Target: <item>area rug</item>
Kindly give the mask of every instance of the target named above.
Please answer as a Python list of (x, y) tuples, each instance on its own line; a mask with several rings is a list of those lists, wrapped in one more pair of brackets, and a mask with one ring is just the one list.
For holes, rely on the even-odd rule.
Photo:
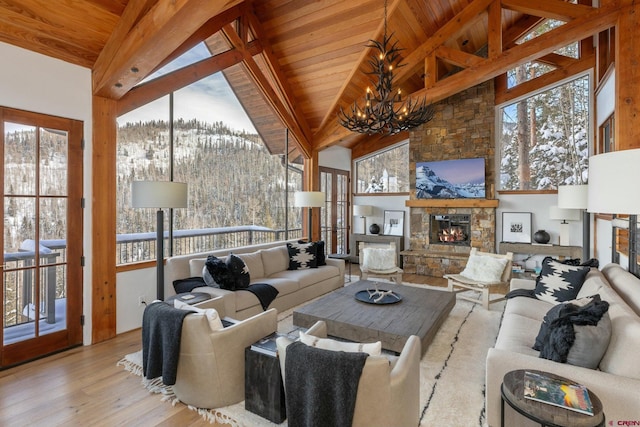
[[(420, 362), (421, 378), (420, 395), (421, 413), (419, 426), (424, 427), (439, 425), (481, 426), (486, 426), (484, 405), (485, 363), (487, 351), (495, 342), (500, 324), (504, 307), (504, 302), (492, 304), (489, 312), (481, 306), (459, 299)], [(189, 407), (211, 422), (227, 423), (235, 427), (267, 427), (277, 425), (244, 409), (244, 401), (234, 405), (214, 410), (208, 410)], [(143, 384), (152, 392), (162, 394), (162, 400), (175, 404), (183, 404), (177, 400), (170, 387), (165, 386), (160, 382), (150, 382), (143, 379)], [(141, 351), (126, 356), (117, 363), (133, 374), (142, 376), (141, 359)], [(293, 309), (278, 314), (278, 332), (288, 334), (297, 329), (292, 323)], [(444, 290), (424, 285), (413, 285), (405, 283), (403, 285), (416, 286)], [(278, 426), (288, 425), (286, 421)]]

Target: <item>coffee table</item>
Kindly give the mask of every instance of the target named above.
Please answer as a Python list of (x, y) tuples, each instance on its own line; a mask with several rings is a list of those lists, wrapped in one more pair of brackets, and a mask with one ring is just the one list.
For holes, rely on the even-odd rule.
[(293, 311), (293, 325), (308, 328), (320, 320), (326, 321), (328, 335), (358, 342), (382, 341), (382, 349), (400, 353), (409, 336), (414, 335), (420, 337), (423, 356), (437, 331), (446, 318), (456, 302), (455, 294), (444, 290), (436, 290), (378, 282), (378, 286), (382, 289), (389, 288), (402, 297), (401, 301), (393, 304), (371, 304), (358, 301), (354, 296), (359, 291), (375, 287), (373, 281), (363, 280), (334, 291), (315, 301)]

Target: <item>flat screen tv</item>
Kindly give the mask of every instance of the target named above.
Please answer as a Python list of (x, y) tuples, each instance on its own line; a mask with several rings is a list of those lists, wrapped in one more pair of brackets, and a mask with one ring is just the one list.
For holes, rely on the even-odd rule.
[(424, 162), (416, 162), (416, 199), (445, 199), (468, 198), (485, 198), (485, 158), (471, 158), (464, 159)]

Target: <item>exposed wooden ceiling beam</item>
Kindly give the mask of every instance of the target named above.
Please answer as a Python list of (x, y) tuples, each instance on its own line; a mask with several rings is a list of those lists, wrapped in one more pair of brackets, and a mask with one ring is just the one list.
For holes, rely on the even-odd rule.
[(243, 54), (243, 63), (250, 76), (261, 92), (268, 103), (282, 122), (290, 131), (299, 145), (298, 147), (305, 158), (310, 158), (311, 154), (311, 143), (309, 137), (305, 134), (296, 118), (282, 101), (254, 59), (252, 54), (246, 48), (244, 42), (231, 25), (227, 25), (222, 28), (226, 36), (230, 40), (231, 44)]
[(418, 97), (426, 96), (431, 102), (437, 102), (463, 90), (474, 86), (499, 75), (520, 64), (537, 59), (552, 52), (557, 49), (590, 36), (615, 25), (619, 13), (617, 9), (609, 7), (605, 8), (595, 9), (579, 18), (523, 44), (517, 45), (505, 51), (496, 58), (484, 60), (481, 64), (472, 66), (436, 83), (433, 87), (420, 90), (411, 95)]
[[(131, 90), (118, 101), (118, 115), (124, 114), (144, 105), (169, 93), (194, 83), (204, 78), (241, 62), (244, 57), (242, 53), (234, 49), (200, 61), (189, 66), (160, 77), (136, 87)], [(261, 51), (261, 47), (260, 42), (256, 41), (250, 44), (250, 51), (256, 54)]]
[(503, 8), (517, 11), (525, 14), (563, 21), (569, 21), (577, 18), (591, 11), (594, 7), (579, 4), (575, 4), (560, 0), (502, 0), (501, 4)]
[(455, 49), (450, 48), (445, 46), (439, 46), (435, 51), (435, 55), (439, 58), (445, 61), (454, 65), (466, 68), (472, 65), (476, 65), (483, 61), (484, 58)]
[(573, 62), (564, 67), (551, 71), (531, 80), (521, 83), (514, 87), (504, 90), (496, 90), (495, 99), (495, 104), (498, 105), (514, 100), (532, 92), (561, 81), (569, 77), (591, 69), (595, 66), (595, 53), (589, 56)]
[(242, 2), (242, 0), (213, 1), (207, 0), (158, 0), (136, 24), (132, 16), (140, 16), (141, 10), (128, 11), (130, 7), (134, 8), (139, 2), (131, 1), (123, 14), (128, 16), (126, 23), (118, 26), (97, 60), (93, 72), (93, 95), (116, 99), (121, 97), (144, 78), (211, 18)]

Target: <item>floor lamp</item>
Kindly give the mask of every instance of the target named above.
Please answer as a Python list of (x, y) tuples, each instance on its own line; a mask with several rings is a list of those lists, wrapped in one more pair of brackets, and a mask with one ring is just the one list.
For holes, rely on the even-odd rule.
[(132, 208), (157, 208), (157, 234), (156, 261), (157, 271), (157, 299), (164, 300), (164, 232), (163, 227), (164, 225), (163, 208), (187, 208), (187, 183), (163, 181), (134, 181), (132, 184)]
[(325, 203), (325, 193), (317, 191), (299, 191), (294, 193), (294, 206), (299, 207), (308, 208), (308, 237), (309, 241), (313, 241), (312, 228), (312, 209), (315, 207), (323, 207)]
[[(638, 269), (636, 244), (636, 232), (637, 216), (640, 212), (640, 199), (634, 187), (640, 180), (640, 149), (628, 149), (595, 155), (589, 158), (588, 211), (598, 213), (621, 214), (629, 214), (629, 222), (629, 271), (638, 276)], [(615, 245), (611, 250), (615, 250)]]
[(558, 186), (558, 207), (562, 209), (574, 209), (582, 212), (583, 220), (583, 250), (582, 261), (585, 262), (591, 258), (590, 253), (590, 245), (591, 241), (590, 234), (590, 214), (587, 210), (588, 190), (588, 185), (585, 184), (581, 185), (562, 185)]

